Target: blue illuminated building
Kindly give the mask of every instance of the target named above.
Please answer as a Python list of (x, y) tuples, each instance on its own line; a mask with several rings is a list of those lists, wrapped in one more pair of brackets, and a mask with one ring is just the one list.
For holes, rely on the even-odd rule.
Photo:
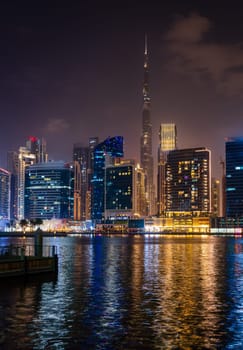
[(243, 138), (228, 138), (225, 145), (226, 147), (226, 217), (239, 217), (243, 216)]
[(26, 169), (25, 176), (25, 219), (34, 219), (38, 218), (45, 219), (73, 219), (73, 194), (74, 178), (73, 167), (66, 163), (61, 161), (57, 162), (50, 162), (31, 165)]
[(105, 199), (105, 169), (107, 165), (111, 165), (113, 163), (114, 159), (123, 157), (123, 136), (116, 136), (114, 137), (108, 138), (101, 143), (100, 143), (95, 147), (93, 155), (93, 174), (91, 182), (91, 218), (95, 223), (99, 223), (103, 222), (104, 218)]

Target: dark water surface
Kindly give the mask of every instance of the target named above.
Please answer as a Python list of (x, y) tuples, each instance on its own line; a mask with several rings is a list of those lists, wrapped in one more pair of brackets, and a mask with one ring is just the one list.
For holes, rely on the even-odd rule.
[[(0, 349), (108, 349), (243, 349), (243, 238), (199, 236), (195, 237), (163, 236), (119, 236), (111, 237), (83, 236), (80, 237), (44, 238), (44, 244), (56, 244), (59, 256), (59, 269), (57, 277), (44, 276), (27, 280), (0, 281)], [(30, 243), (30, 240), (0, 238), (0, 245), (5, 245), (11, 242), (23, 242)]]

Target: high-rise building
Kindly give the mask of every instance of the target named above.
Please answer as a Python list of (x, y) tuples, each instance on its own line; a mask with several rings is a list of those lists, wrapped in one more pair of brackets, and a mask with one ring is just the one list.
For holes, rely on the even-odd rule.
[(19, 159), (18, 164), (18, 175), (17, 188), (18, 192), (17, 205), (17, 216), (18, 220), (21, 220), (25, 218), (25, 207), (24, 209), (25, 201), (25, 169), (36, 162), (36, 155), (32, 153), (31, 152), (27, 147), (21, 147), (20, 146), (18, 155)]
[(34, 219), (38, 218), (45, 219), (73, 219), (73, 198), (74, 180), (73, 167), (61, 161), (57, 162), (49, 162), (30, 165), (25, 171), (25, 218), (30, 219)]
[(123, 157), (123, 136), (116, 136), (114, 137), (110, 137), (105, 140), (97, 145), (94, 149), (93, 154), (93, 173), (91, 183), (91, 216), (92, 220), (96, 223), (100, 223), (104, 220), (105, 204), (105, 170), (106, 166), (113, 163), (115, 158), (119, 158)]
[(147, 42), (147, 38), (145, 35), (144, 67), (143, 95), (142, 125), (142, 131), (140, 147), (140, 156), (141, 166), (144, 170), (145, 176), (145, 187), (147, 203), (147, 214), (150, 215), (155, 213), (154, 175), (153, 166), (153, 160), (152, 137), (152, 126), (150, 113), (151, 111), (151, 101), (149, 91), (149, 76), (148, 55)]
[(10, 182), (11, 176), (10, 172), (2, 168), (0, 168), (0, 220), (9, 220), (10, 218)]
[(234, 218), (243, 216), (243, 138), (228, 138), (225, 143), (226, 159), (226, 216)]
[(88, 174), (89, 152), (89, 147), (86, 147), (80, 144), (74, 144), (73, 151), (74, 173), (74, 219), (83, 221), (87, 219), (86, 206), (86, 201), (87, 201), (86, 197), (88, 192)]
[(163, 215), (166, 209), (165, 186), (166, 188), (166, 166), (167, 156), (168, 152), (177, 149), (177, 131), (175, 123), (162, 123), (160, 126), (159, 138), (158, 161), (158, 167), (157, 190), (157, 208), (159, 216)]
[(38, 163), (47, 162), (48, 158), (48, 155), (46, 149), (46, 142), (44, 138), (40, 139), (34, 136), (30, 136), (26, 143), (26, 146), (29, 151), (36, 156), (36, 163)]
[(83, 221), (90, 219), (91, 193), (91, 181), (93, 162), (93, 152), (94, 148), (98, 143), (98, 137), (93, 137), (89, 139), (89, 146), (84, 146), (79, 143), (74, 144), (73, 151), (74, 173), (74, 220)]
[(17, 213), (18, 193), (18, 163), (19, 161), (18, 156), (18, 152), (14, 151), (8, 151), (7, 154), (7, 170), (10, 172), (11, 176), (10, 187), (11, 185), (10, 192), (10, 220), (16, 220), (17, 218)]
[(144, 180), (144, 176), (142, 176), (142, 169), (135, 165), (135, 161), (129, 160), (120, 160), (106, 167), (105, 182), (105, 219), (123, 218), (126, 219), (136, 216), (144, 216), (146, 211), (145, 202)]
[(183, 149), (171, 151), (168, 153), (166, 167), (166, 211), (177, 212), (175, 211), (187, 212), (210, 213), (211, 207), (211, 151), (204, 147), (200, 148)]
[(30, 136), (26, 143), (26, 147), (19, 147), (18, 158), (17, 183), (17, 217), (19, 220), (24, 219), (25, 207), (24, 209), (25, 201), (25, 171), (27, 167), (33, 164), (38, 163), (46, 162), (47, 160), (46, 145), (45, 140), (39, 140), (37, 137)]

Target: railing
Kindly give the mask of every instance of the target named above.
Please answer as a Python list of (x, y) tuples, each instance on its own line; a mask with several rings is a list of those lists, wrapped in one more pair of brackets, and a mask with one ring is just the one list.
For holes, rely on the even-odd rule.
[(0, 249), (0, 259), (20, 259), (26, 257), (24, 256), (34, 257), (32, 256), (47, 257), (54, 257), (57, 253), (57, 251), (56, 246), (38, 245), (14, 245), (15, 246), (11, 245), (7, 246), (1, 246)]

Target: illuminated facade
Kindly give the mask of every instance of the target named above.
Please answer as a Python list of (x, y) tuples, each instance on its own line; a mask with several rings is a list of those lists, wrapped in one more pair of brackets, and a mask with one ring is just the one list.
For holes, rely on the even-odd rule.
[(36, 163), (48, 162), (48, 156), (46, 148), (46, 142), (44, 138), (40, 139), (34, 136), (30, 136), (26, 143), (26, 146), (30, 153), (34, 154), (36, 158)]
[(105, 218), (120, 217), (126, 219), (130, 217), (145, 215), (146, 208), (145, 197), (144, 178), (142, 169), (135, 165), (135, 162), (131, 160), (123, 160), (107, 167), (106, 168), (105, 197)]
[(10, 178), (11, 180), (10, 174), (7, 170), (0, 168), (0, 220), (9, 220), (10, 218)]
[(91, 192), (91, 182), (93, 163), (93, 151), (95, 147), (98, 143), (98, 137), (93, 137), (89, 139), (89, 146), (84, 146), (80, 144), (74, 144), (73, 150), (74, 172), (74, 220), (83, 221), (90, 219), (90, 210), (91, 202), (90, 204)]
[(109, 165), (114, 163), (115, 158), (119, 158), (123, 157), (123, 136), (116, 136), (114, 137), (108, 138), (94, 148), (93, 155), (93, 171), (91, 183), (91, 216), (92, 220), (96, 223), (100, 223), (104, 221), (105, 203), (105, 168)]
[(11, 182), (10, 197), (10, 219), (13, 220), (17, 219), (17, 213), (18, 193), (18, 163), (19, 161), (18, 156), (18, 152), (14, 151), (8, 151), (7, 154), (7, 169), (10, 173), (11, 175), (11, 179), (10, 184)]
[(158, 161), (158, 167), (157, 190), (157, 205), (158, 215), (160, 216), (164, 214), (166, 209), (166, 198), (165, 194), (166, 182), (166, 166), (167, 156), (168, 152), (177, 149), (177, 131), (175, 123), (162, 123), (160, 126), (159, 138)]
[(29, 166), (36, 163), (46, 162), (48, 157), (46, 150), (46, 143), (44, 139), (41, 140), (36, 137), (32, 136), (26, 141), (26, 147), (19, 147), (18, 152), (13, 151), (9, 151), (7, 160), (8, 164), (8, 169), (11, 173), (11, 208), (10, 215), (11, 219), (17, 219), (19, 220), (24, 219), (24, 207), (25, 203), (24, 199), (25, 193), (25, 169)]
[(17, 204), (17, 217), (19, 220), (24, 219), (25, 209), (24, 207), (25, 203), (25, 171), (27, 167), (35, 163), (36, 161), (36, 155), (32, 153), (31, 152), (27, 147), (21, 147), (19, 148), (18, 159), (19, 157), (18, 166), (18, 170), (17, 189), (18, 193)]
[(25, 218), (30, 219), (34, 219), (38, 218), (45, 219), (73, 219), (73, 194), (74, 182), (73, 167), (61, 161), (59, 162), (50, 162), (31, 165), (26, 169), (25, 186)]
[(186, 149), (170, 151), (167, 156), (166, 173), (166, 212), (170, 211), (206, 213), (210, 213), (211, 207), (211, 151), (205, 148), (192, 148), (190, 149)]
[(144, 170), (145, 176), (145, 185), (147, 204), (147, 214), (150, 215), (155, 213), (154, 185), (153, 182), (154, 174), (153, 170), (152, 139), (152, 126), (150, 114), (151, 106), (149, 91), (148, 66), (148, 57), (147, 42), (147, 38), (145, 38), (144, 64), (144, 71), (143, 94), (143, 100), (142, 123), (142, 131), (140, 147), (140, 152), (141, 166)]
[(243, 216), (243, 138), (228, 138), (225, 145), (226, 155), (226, 216), (234, 218)]

